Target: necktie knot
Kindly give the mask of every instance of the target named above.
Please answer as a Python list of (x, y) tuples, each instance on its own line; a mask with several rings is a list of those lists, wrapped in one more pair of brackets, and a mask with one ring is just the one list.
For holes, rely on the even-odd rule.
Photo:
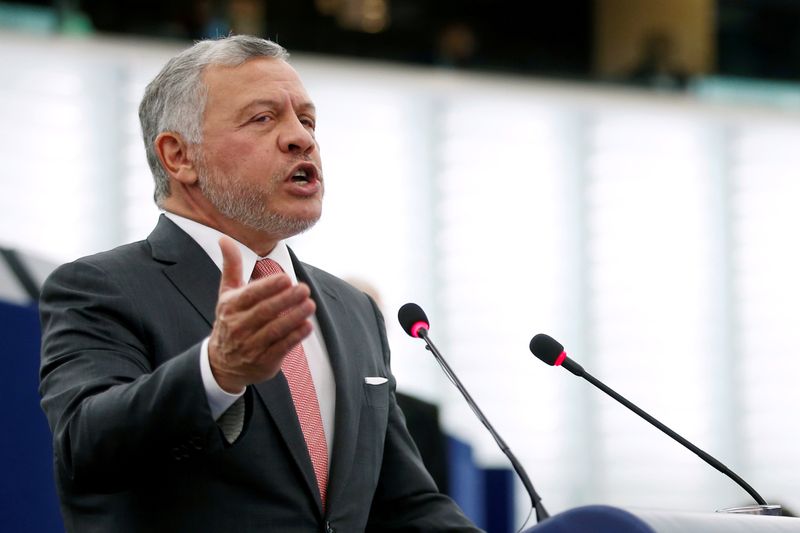
[(255, 265), (250, 279), (253, 280), (277, 274), (283, 272), (283, 270), (277, 262), (269, 258), (265, 258), (257, 261)]

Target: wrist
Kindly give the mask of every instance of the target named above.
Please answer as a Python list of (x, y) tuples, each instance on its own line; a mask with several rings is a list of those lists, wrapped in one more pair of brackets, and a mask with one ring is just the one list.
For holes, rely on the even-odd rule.
[(211, 367), (212, 375), (218, 386), (224, 391), (229, 394), (235, 395), (239, 395), (243, 394), (246, 388), (246, 383), (244, 383), (239, 379), (234, 376), (229, 375), (215, 368), (212, 362)]

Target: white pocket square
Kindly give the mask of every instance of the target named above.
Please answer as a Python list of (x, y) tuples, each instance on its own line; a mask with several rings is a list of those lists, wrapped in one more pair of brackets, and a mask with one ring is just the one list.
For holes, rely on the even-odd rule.
[(379, 377), (365, 377), (364, 380), (365, 383), (371, 385), (379, 385), (387, 382), (388, 380), (387, 378), (378, 376)]

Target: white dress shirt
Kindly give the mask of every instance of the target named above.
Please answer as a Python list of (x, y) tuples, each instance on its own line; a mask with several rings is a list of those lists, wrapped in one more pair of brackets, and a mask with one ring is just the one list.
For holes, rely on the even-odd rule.
[[(327, 349), (321, 334), (316, 316), (311, 316), (313, 331), (302, 343), (315, 387), (327, 443), (329, 457), (331, 456), (334, 433), (335, 403), (335, 381)], [(223, 262), (223, 258), (218, 242), (224, 234), (215, 229), (170, 212), (164, 212), (164, 215), (186, 232), (208, 255), (221, 271)], [(208, 337), (202, 344), (200, 355), (200, 365), (202, 378), (212, 416), (216, 421), (242, 394), (231, 394), (221, 388), (216, 381), (211, 370), (208, 354)], [(286, 243), (281, 240), (266, 257), (278, 263), (294, 284), (298, 283)], [(261, 257), (244, 245), (233, 239), (239, 247), (242, 258), (242, 279), (249, 281), (256, 263)]]

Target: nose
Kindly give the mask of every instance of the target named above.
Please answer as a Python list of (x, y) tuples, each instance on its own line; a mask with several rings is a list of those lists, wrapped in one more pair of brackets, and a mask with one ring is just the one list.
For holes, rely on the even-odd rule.
[(316, 143), (313, 131), (305, 126), (296, 115), (290, 113), (285, 120), (279, 139), (280, 148), (284, 151), (289, 152), (304, 154), (311, 152), (315, 148)]

